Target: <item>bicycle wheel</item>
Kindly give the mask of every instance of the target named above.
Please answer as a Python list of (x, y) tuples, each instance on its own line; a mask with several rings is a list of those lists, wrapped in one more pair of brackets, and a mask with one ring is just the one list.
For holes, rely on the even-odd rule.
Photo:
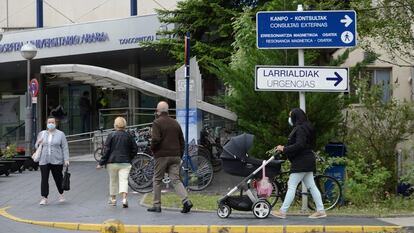
[(188, 178), (186, 175), (186, 164), (183, 160), (180, 171), (180, 175), (185, 183), (185, 179), (187, 179), (187, 187), (189, 190), (198, 191), (205, 189), (211, 182), (213, 178), (213, 169), (211, 163), (205, 157), (196, 155), (190, 157), (191, 161), (188, 161)]
[(208, 149), (202, 146), (198, 146), (197, 150), (197, 154), (198, 156), (202, 156), (204, 157), (211, 162), (213, 169), (214, 173), (219, 172), (222, 168), (222, 160), (220, 159), (215, 158), (210, 152)]
[[(316, 186), (317, 186), (321, 194), (322, 200), (325, 210), (329, 210), (335, 207), (339, 202), (342, 196), (342, 189), (340, 183), (334, 178), (330, 176), (324, 175), (316, 175), (314, 178)], [(317, 209), (316, 208), (314, 201), (310, 200), (308, 203), (308, 207), (313, 210)]]
[(94, 159), (98, 162), (99, 162), (102, 156), (102, 147), (98, 147), (94, 152)]
[(145, 153), (138, 153), (136, 157), (131, 162), (132, 166), (129, 174), (128, 181), (129, 187), (135, 191), (143, 193), (152, 192), (152, 181), (154, 173), (154, 164), (155, 160), (149, 155)]

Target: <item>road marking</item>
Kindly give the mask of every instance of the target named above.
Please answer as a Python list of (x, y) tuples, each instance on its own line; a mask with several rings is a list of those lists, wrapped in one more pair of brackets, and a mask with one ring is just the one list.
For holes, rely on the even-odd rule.
[[(251, 226), (241, 225), (124, 225), (125, 228), (125, 232), (130, 233), (198, 233), (276, 233), (286, 233), (325, 232), (335, 233), (338, 232), (356, 232), (360, 233), (377, 232), (396, 232), (402, 228), (401, 226), (367, 226), (357, 225), (339, 226), (317, 225), (255, 225)], [(17, 222), (55, 228), (70, 230), (87, 231), (100, 232), (103, 224), (82, 223), (64, 222), (40, 221), (25, 219), (14, 216), (8, 213), (7, 210), (11, 207), (6, 207), (4, 208), (0, 208), (0, 216), (4, 217)]]

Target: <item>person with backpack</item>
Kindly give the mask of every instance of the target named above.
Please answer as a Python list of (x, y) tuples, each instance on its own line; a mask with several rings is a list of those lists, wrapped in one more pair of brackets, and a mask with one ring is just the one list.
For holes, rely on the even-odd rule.
[(322, 218), (327, 217), (323, 204), (320, 192), (317, 187), (314, 181), (314, 172), (316, 172), (316, 159), (313, 150), (316, 145), (316, 134), (315, 129), (311, 122), (308, 119), (304, 111), (298, 107), (290, 111), (288, 122), (293, 128), (288, 137), (288, 142), (286, 146), (280, 145), (276, 146), (276, 150), (281, 152), (286, 155), (291, 164), (290, 170), (290, 174), (288, 182), (288, 189), (283, 203), (280, 210), (272, 212), (274, 216), (280, 218), (286, 218), (286, 214), (295, 196), (295, 194), (298, 184), (302, 181), (309, 190), (315, 203), (317, 211), (308, 217), (311, 218)]

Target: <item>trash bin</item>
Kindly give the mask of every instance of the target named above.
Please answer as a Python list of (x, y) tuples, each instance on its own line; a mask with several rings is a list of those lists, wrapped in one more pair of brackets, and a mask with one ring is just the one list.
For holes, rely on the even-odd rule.
[[(346, 176), (346, 165), (334, 164), (331, 167), (325, 170), (325, 174), (329, 176), (333, 177), (338, 180), (341, 185), (342, 191), (342, 195), (341, 199), (339, 203), (340, 205), (344, 204), (344, 198), (343, 196), (345, 192), (344, 187), (345, 180)], [(345, 157), (346, 155), (346, 148), (345, 144), (341, 143), (330, 143), (325, 146), (325, 152), (330, 155), (328, 156), (335, 157)]]

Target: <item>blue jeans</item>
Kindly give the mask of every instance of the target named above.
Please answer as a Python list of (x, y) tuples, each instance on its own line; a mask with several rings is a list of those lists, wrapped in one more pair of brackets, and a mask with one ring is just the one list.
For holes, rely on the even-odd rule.
[(320, 192), (317, 187), (314, 181), (313, 174), (313, 172), (302, 172), (300, 173), (294, 173), (290, 174), (288, 184), (288, 190), (281, 208), (279, 209), (284, 213), (286, 213), (294, 199), (297, 187), (300, 182), (303, 181), (306, 187), (309, 189), (316, 206), (318, 212), (319, 211), (324, 211), (324, 208)]

